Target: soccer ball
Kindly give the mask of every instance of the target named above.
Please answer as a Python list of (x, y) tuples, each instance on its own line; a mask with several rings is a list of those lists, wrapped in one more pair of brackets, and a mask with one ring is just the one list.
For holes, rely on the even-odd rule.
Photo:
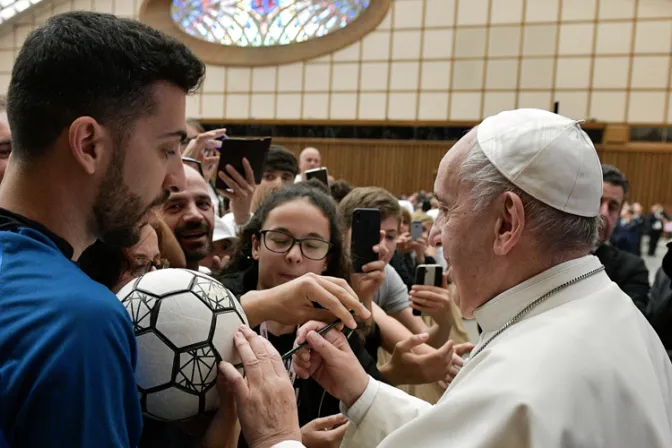
[(236, 364), (240, 361), (233, 343), (233, 335), (247, 319), (239, 302), (221, 283), (201, 273), (183, 269), (165, 269), (151, 272), (128, 283), (117, 295), (131, 316), (137, 340), (138, 358), (136, 377), (142, 410), (148, 417), (165, 421), (179, 421), (188, 419), (220, 406), (215, 385), (218, 363), (223, 360)]

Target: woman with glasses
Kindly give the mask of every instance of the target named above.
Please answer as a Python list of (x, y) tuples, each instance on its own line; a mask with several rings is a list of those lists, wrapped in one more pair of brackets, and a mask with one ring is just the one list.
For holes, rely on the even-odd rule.
[[(274, 288), (307, 274), (325, 275), (349, 280), (350, 265), (343, 248), (342, 236), (337, 226), (336, 210), (334, 202), (329, 196), (309, 185), (299, 184), (272, 193), (261, 205), (242, 232), (230, 266), (226, 275), (219, 279), (239, 298), (250, 291)], [(304, 444), (309, 447), (316, 446), (314, 435), (320, 435), (323, 441), (329, 438), (339, 439), (346, 428), (339, 426), (346, 421), (340, 416), (316, 421), (320, 417), (328, 417), (339, 413), (338, 400), (328, 394), (313, 380), (296, 378), (291, 374), (292, 368), (290, 360), (286, 365), (294, 382), (299, 414), (299, 422), (304, 428)], [(292, 349), (297, 327), (284, 325), (273, 321), (266, 321), (254, 330), (268, 339), (281, 354)], [(356, 333), (349, 337), (350, 343), (365, 369), (375, 378), (381, 378), (374, 361), (363, 348)]]

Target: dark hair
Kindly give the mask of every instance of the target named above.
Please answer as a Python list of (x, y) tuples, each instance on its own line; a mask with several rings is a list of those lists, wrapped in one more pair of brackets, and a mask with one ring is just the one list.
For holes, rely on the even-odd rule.
[(0, 95), (0, 112), (5, 112), (7, 108), (7, 100), (5, 95)]
[(344, 248), (342, 235), (339, 230), (335, 204), (330, 196), (306, 183), (301, 182), (274, 192), (264, 201), (241, 232), (234, 250), (233, 259), (226, 273), (233, 273), (242, 271), (258, 266), (258, 262), (252, 259), (252, 235), (259, 239), (261, 230), (271, 211), (284, 204), (297, 200), (305, 199), (322, 211), (329, 221), (330, 241), (332, 245), (329, 254), (328, 265), (323, 275), (342, 278), (349, 282), (350, 272), (350, 263)]
[(353, 211), (357, 208), (372, 208), (379, 209), (381, 213), (381, 221), (391, 217), (395, 217), (399, 223), (401, 220), (401, 207), (398, 201), (391, 193), (384, 189), (376, 187), (360, 187), (352, 190), (339, 204), (339, 217), (342, 228), (346, 231), (352, 227), (352, 219)]
[(44, 155), (64, 129), (80, 116), (90, 116), (113, 130), (118, 141), (122, 141), (133, 131), (135, 121), (142, 116), (151, 114), (155, 106), (151, 86), (158, 81), (166, 81), (178, 86), (187, 94), (195, 90), (201, 85), (206, 67), (185, 45), (138, 21), (120, 18), (110, 14), (77, 11), (54, 16), (43, 25), (31, 32), (25, 41), (14, 64), (8, 92), (8, 115), (14, 143), (13, 155), (26, 161)]
[(283, 147), (278, 145), (271, 145), (267, 157), (264, 168), (264, 171), (284, 171), (292, 173), (295, 177), (299, 171), (296, 157), (289, 151)]
[(338, 180), (330, 183), (330, 192), (333, 199), (338, 203), (339, 203), (351, 192), (353, 188), (347, 181), (343, 180)]
[(622, 188), (624, 192), (624, 197), (628, 195), (629, 189), (629, 183), (627, 179), (622, 172), (615, 167), (611, 165), (606, 164), (602, 164), (603, 182), (609, 183)]
[(320, 190), (323, 193), (329, 196), (330, 196), (330, 191), (328, 186), (326, 185), (321, 181), (316, 178), (311, 178), (313, 179), (305, 180), (301, 181), (300, 184), (306, 185), (312, 188)]

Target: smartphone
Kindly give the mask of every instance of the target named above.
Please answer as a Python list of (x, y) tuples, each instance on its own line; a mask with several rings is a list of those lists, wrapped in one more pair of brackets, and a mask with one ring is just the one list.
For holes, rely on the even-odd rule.
[[(435, 264), (424, 264), (416, 267), (415, 278), (415, 285), (424, 285), (441, 287), (442, 282), (443, 269), (441, 265)], [(413, 315), (419, 316), (422, 314), (420, 311), (413, 309)]]
[(306, 179), (304, 180), (308, 181), (314, 178), (319, 180), (328, 186), (329, 185), (328, 178), (328, 171), (326, 167), (321, 167), (323, 168), (318, 168), (305, 171), (305, 175)]
[[(242, 161), (243, 158), (247, 158), (254, 173), (254, 179), (256, 184), (260, 183), (262, 179), (266, 160), (271, 144), (271, 137), (257, 138), (233, 138), (223, 137), (219, 139), (222, 143), (220, 151), (220, 157), (218, 171), (222, 171), (230, 176), (225, 167), (229, 165), (233, 166), (240, 175), (244, 177), (245, 173)], [(216, 189), (226, 189), (230, 187), (222, 180), (218, 176), (216, 182)]]
[(415, 241), (419, 239), (422, 235), (423, 231), (423, 227), (422, 222), (418, 221), (413, 221), (411, 224), (411, 237), (413, 241)]
[(373, 247), (380, 243), (381, 214), (379, 209), (374, 209), (358, 208), (353, 211), (352, 224), (351, 251), (351, 255), (354, 273), (362, 273), (362, 267), (367, 264), (378, 260), (378, 255), (373, 251)]

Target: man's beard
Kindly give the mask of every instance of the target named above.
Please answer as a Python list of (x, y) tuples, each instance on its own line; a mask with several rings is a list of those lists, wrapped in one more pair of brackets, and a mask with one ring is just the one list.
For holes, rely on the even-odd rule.
[[(187, 262), (199, 262), (208, 256), (212, 251), (213, 244), (212, 241), (212, 234), (213, 228), (204, 221), (200, 222), (189, 222), (175, 228), (174, 233), (181, 246)], [(182, 244), (183, 232), (189, 232), (200, 231), (204, 232), (207, 238), (205, 244), (195, 247), (186, 247)]]
[(154, 207), (164, 203), (168, 198), (170, 192), (164, 191), (147, 207), (143, 206), (141, 197), (131, 192), (124, 181), (123, 174), (124, 156), (121, 148), (117, 147), (109, 167), (101, 183), (96, 200), (93, 207), (93, 211), (99, 239), (110, 245), (118, 247), (130, 247), (138, 243), (144, 218), (147, 213)]

